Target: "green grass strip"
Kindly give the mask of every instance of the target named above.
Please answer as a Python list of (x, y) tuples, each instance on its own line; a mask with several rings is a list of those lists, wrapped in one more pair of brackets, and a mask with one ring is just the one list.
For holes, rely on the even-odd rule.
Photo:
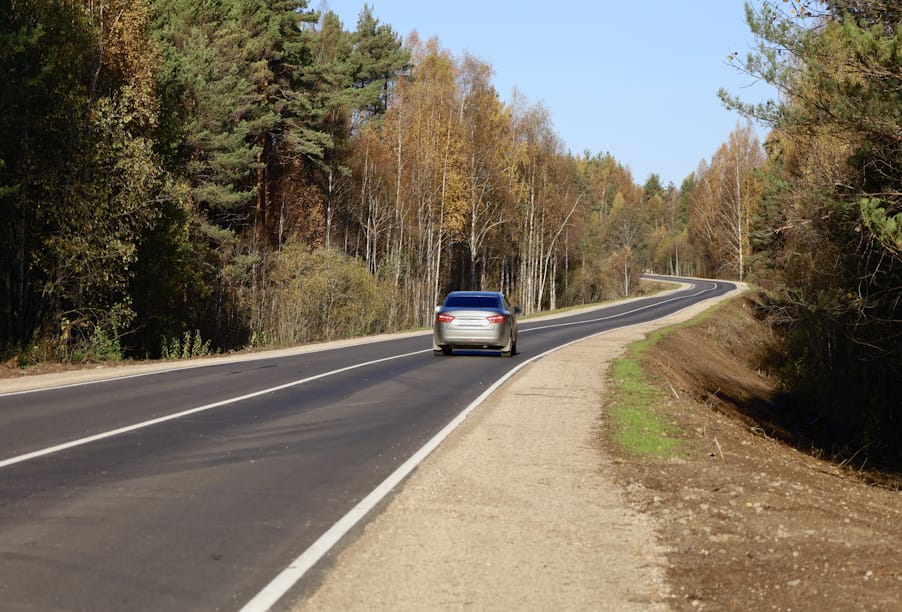
[(612, 423), (613, 441), (623, 454), (638, 458), (658, 461), (687, 456), (688, 452), (687, 443), (683, 439), (683, 432), (675, 425), (666, 422), (657, 408), (670, 400), (666, 392), (654, 384), (642, 366), (642, 359), (646, 352), (668, 334), (678, 329), (699, 324), (729, 300), (706, 310), (689, 321), (652, 332), (644, 339), (629, 345), (625, 356), (612, 361), (610, 373), (612, 383), (608, 410)]
[(611, 375), (613, 380), (612, 399), (609, 404), (609, 411), (613, 426), (613, 441), (624, 454), (644, 459), (663, 460), (686, 455), (684, 443), (680, 438), (681, 433), (673, 426), (667, 424), (657, 411), (657, 406), (666, 401), (666, 396), (663, 391), (648, 382), (648, 376), (642, 368), (637, 353), (641, 355), (642, 349), (637, 350), (634, 344), (629, 356), (613, 361)]

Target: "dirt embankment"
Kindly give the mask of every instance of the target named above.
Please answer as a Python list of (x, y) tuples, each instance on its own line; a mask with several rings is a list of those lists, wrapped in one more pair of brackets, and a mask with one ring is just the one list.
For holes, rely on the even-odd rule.
[(648, 364), (671, 399), (659, 408), (690, 449), (685, 458), (658, 463), (623, 458), (615, 473), (633, 505), (656, 520), (662, 544), (668, 548), (667, 580), (672, 590), (671, 604), (675, 609), (898, 610), (902, 604), (902, 496), (897, 487), (868, 485), (864, 476), (847, 467), (824, 461), (776, 439), (794, 437), (783, 428), (771, 381), (751, 365), (755, 357), (769, 350), (770, 331), (751, 316), (751, 304), (740, 300), (695, 326), (672, 332), (649, 353)]

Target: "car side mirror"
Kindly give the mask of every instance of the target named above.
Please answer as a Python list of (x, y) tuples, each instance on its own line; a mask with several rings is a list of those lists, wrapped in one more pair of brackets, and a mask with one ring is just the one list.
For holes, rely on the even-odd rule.
[(435, 306), (434, 310), (436, 314), (437, 313), (440, 311), (441, 307), (442, 306)]
[(518, 306), (513, 309), (515, 315), (518, 315), (522, 313), (522, 309)]

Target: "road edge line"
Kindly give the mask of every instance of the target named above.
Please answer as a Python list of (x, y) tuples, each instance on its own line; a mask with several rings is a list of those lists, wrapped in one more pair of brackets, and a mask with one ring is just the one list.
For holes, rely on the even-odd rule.
[[(372, 510), (446, 439), (459, 427), (462, 422), (494, 392), (522, 369), (548, 355), (584, 341), (616, 331), (648, 323), (644, 322), (607, 330), (566, 343), (530, 358), (508, 372), (489, 387), (364, 498), (334, 524), (241, 608), (239, 612), (267, 612), (292, 588), (353, 528)], [(736, 288), (719, 297), (724, 298), (737, 290)]]

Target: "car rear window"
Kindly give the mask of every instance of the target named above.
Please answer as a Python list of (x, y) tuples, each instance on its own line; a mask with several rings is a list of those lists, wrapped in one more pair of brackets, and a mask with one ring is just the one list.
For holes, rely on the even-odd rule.
[(497, 297), (487, 296), (449, 296), (446, 300), (445, 307), (454, 308), (491, 308), (495, 309), (500, 307), (499, 300)]

